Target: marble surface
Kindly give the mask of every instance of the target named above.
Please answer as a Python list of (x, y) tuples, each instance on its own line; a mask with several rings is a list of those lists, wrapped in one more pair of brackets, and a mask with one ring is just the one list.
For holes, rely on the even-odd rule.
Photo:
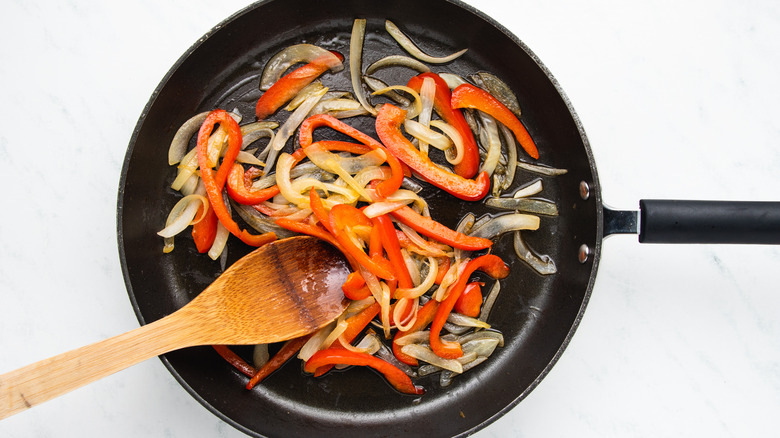
[[(132, 2), (6, 0), (0, 18), (0, 181), (3, 203), (0, 221), (0, 373), (138, 326), (123, 286), (116, 241), (116, 196), (122, 160), (135, 122), (160, 79), (184, 51), (215, 24), (248, 4), (245, 0), (136, 1)], [(774, 1), (669, 1), (621, 2), (597, 0), (586, 2), (469, 0), (471, 4), (494, 17), (528, 44), (559, 80), (583, 122), (597, 160), (605, 202), (616, 208), (635, 209), (640, 198), (777, 200), (780, 134), (780, 4)], [(641, 245), (631, 235), (607, 238), (595, 290), (581, 325), (569, 348), (541, 385), (514, 410), (474, 436), (482, 438), (513, 436), (587, 437), (702, 436), (716, 437), (776, 435), (780, 422), (780, 301), (775, 274), (780, 266), (780, 249), (771, 246)], [(65, 436), (230, 437), (243, 436), (192, 400), (156, 358), (1, 422), (0, 438)]]

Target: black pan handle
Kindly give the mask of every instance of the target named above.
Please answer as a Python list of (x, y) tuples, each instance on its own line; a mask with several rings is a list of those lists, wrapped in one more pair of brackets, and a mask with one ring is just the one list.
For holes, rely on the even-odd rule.
[(643, 243), (713, 243), (736, 244), (780, 244), (780, 202), (726, 201), (658, 200), (640, 200), (639, 241)]
[(780, 202), (726, 201), (660, 200), (640, 200), (640, 211), (615, 210), (604, 206), (604, 236), (616, 234), (639, 234), (639, 241), (643, 243), (705, 243), (728, 244), (780, 244)]

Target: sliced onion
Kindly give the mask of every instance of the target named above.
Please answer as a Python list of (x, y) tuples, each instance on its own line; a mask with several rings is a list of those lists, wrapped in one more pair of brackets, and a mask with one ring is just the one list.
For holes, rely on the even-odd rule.
[(251, 206), (247, 206), (232, 202), (231, 203), (238, 215), (251, 227), (255, 230), (261, 233), (270, 232), (274, 232), (279, 239), (293, 236), (296, 234), (288, 230), (277, 225), (274, 220), (262, 214)]
[(398, 360), (391, 350), (385, 345), (380, 342), (380, 349), (376, 352), (376, 356), (392, 364), (401, 370), (411, 378), (415, 379), (419, 376), (412, 367)]
[(370, 75), (380, 69), (391, 67), (403, 67), (411, 69), (421, 73), (426, 73), (431, 71), (429, 67), (416, 59), (401, 55), (390, 55), (376, 61), (367, 67), (365, 74)]
[(279, 123), (274, 121), (257, 121), (249, 123), (240, 126), (242, 136), (245, 136), (255, 131), (268, 129), (272, 130), (279, 127)]
[(514, 238), (514, 249), (519, 259), (526, 263), (537, 272), (543, 275), (548, 275), (556, 273), (557, 269), (555, 263), (549, 255), (538, 255), (527, 245), (522, 236), (520, 231), (516, 231)]
[(257, 158), (251, 153), (247, 151), (241, 150), (238, 154), (235, 161), (242, 164), (246, 164), (256, 166), (264, 167), (265, 163)]
[(260, 85), (260, 90), (268, 90), (284, 73), (288, 68), (295, 64), (302, 62), (311, 62), (315, 60), (320, 60), (327, 61), (328, 66), (332, 72), (337, 72), (343, 69), (343, 64), (339, 57), (327, 50), (310, 44), (297, 44), (284, 49), (272, 57), (266, 64), (261, 78)]
[(490, 339), (494, 339), (498, 341), (498, 346), (503, 348), (504, 344), (504, 338), (502, 333), (492, 330), (483, 330), (474, 332), (458, 337), (457, 341), (462, 344), (466, 344), (475, 340)]
[(486, 200), (485, 204), (491, 207), (507, 210), (513, 210), (522, 212), (552, 216), (558, 216), (558, 210), (556, 204), (552, 202), (544, 200), (523, 198), (523, 197), (518, 198), (498, 197), (493, 197)]
[(298, 205), (308, 203), (308, 198), (295, 191), (291, 186), (290, 173), (291, 168), (295, 163), (295, 159), (289, 154), (284, 153), (280, 154), (276, 168), (276, 184), (280, 190), (280, 194), (289, 202)]
[(539, 217), (520, 213), (511, 213), (502, 215), (492, 218), (479, 227), (475, 227), (470, 235), (490, 239), (511, 231), (526, 230), (534, 230), (538, 229), (540, 222)]
[(396, 298), (418, 298), (424, 294), (434, 286), (436, 278), (438, 274), (438, 263), (435, 258), (428, 256), (428, 264), (430, 268), (426, 277), (418, 286), (411, 288), (398, 288), (396, 291)]
[(441, 57), (435, 57), (425, 53), (406, 35), (393, 23), (387, 19), (384, 26), (388, 32), (403, 48), (413, 56), (418, 59), (425, 62), (436, 64), (446, 63), (456, 59), (465, 53), (468, 49), (463, 49), (449, 55)]
[(226, 246), (227, 241), (230, 233), (224, 225), (220, 221), (217, 224), (217, 231), (215, 239), (210, 248), (208, 252), (208, 256), (213, 260), (217, 260), (223, 252)]
[(514, 180), (517, 167), (518, 151), (514, 136), (511, 131), (505, 125), (500, 124), (499, 128), (507, 151), (507, 157), (506, 172), (504, 180), (501, 186), (501, 191), (506, 190), (511, 186)]
[(185, 196), (195, 193), (195, 191), (199, 184), (201, 180), (197, 173), (193, 173), (185, 182), (180, 188), (180, 192)]
[[(419, 306), (419, 298), (403, 298), (395, 297), (398, 298), (393, 307), (393, 320), (395, 323), (397, 329), (402, 332), (407, 331), (416, 323)], [(408, 311), (409, 306), (413, 306), (411, 312)], [(407, 314), (408, 314), (407, 319), (402, 317)]]
[[(388, 88), (388, 84), (381, 80), (372, 76), (364, 75), (366, 76), (361, 77), (368, 87), (374, 92)], [(403, 107), (409, 106), (412, 102), (410, 100), (393, 90), (388, 90), (383, 93), (387, 98), (392, 100), (397, 103)]]
[(467, 83), (466, 79), (461, 76), (452, 73), (444, 72), (437, 73), (445, 82), (450, 89), (454, 89), (463, 84)]
[(363, 211), (363, 212), (367, 217), (372, 218), (386, 214), (396, 210), (407, 205), (412, 200), (409, 200), (405, 202), (396, 202), (382, 201), (373, 203), (367, 206)]
[(460, 326), (468, 327), (485, 328), (490, 328), (490, 324), (488, 324), (484, 321), (464, 315), (458, 313), (452, 312), (448, 317), (447, 321), (453, 324)]
[(498, 129), (498, 123), (493, 117), (481, 112), (479, 114), (482, 128), (480, 131), (480, 140), (487, 149), (487, 155), (478, 172), (486, 171), (489, 176), (493, 174), (501, 156), (501, 142)]
[(319, 114), (327, 114), (339, 119), (369, 114), (358, 101), (351, 99), (330, 99), (328, 100), (323, 100), (316, 105), (311, 111), (310, 115)]
[(262, 367), (269, 361), (270, 357), (268, 349), (268, 344), (258, 344), (254, 346), (253, 353), (253, 365), (258, 369)]
[(177, 171), (177, 175), (170, 187), (173, 189), (179, 191), (187, 181), (189, 179), (195, 174), (199, 166), (198, 163), (197, 148), (193, 148), (181, 159)]
[[(165, 227), (157, 233), (160, 237), (168, 238), (172, 237), (184, 230), (191, 224), (199, 222), (205, 214), (207, 208), (209, 204), (207, 198), (202, 195), (192, 194), (181, 199), (175, 204), (168, 216)], [(195, 217), (198, 211), (203, 206), (203, 212), (197, 220)]]
[(464, 355), (474, 352), (478, 356), (485, 357), (489, 357), (493, 353), (499, 342), (498, 339), (490, 338), (483, 338), (481, 339), (476, 339), (466, 342), (462, 344), (462, 348)]
[(397, 345), (402, 346), (413, 344), (426, 345), (429, 343), (430, 337), (430, 331), (426, 330), (422, 330), (399, 336), (394, 341)]
[(169, 165), (173, 165), (179, 163), (185, 155), (188, 147), (189, 140), (199, 129), (205, 120), (209, 113), (209, 110), (198, 114), (192, 117), (182, 124), (174, 136), (169, 148), (168, 157), (168, 161)]
[[(420, 94), (422, 106), (422, 109), (418, 117), (418, 123), (427, 129), (429, 125), (432, 117), (433, 108), (433, 104), (436, 87), (434, 79), (430, 77), (425, 77), (421, 86)], [(418, 147), (423, 154), (428, 155), (428, 141), (420, 140)], [(445, 147), (448, 148), (449, 144)]]
[(417, 117), (422, 110), (422, 105), (421, 96), (414, 90), (406, 86), (400, 85), (393, 85), (374, 91), (371, 95), (380, 95), (389, 93), (395, 90), (400, 90), (406, 92), (413, 96), (413, 101), (408, 105), (403, 108), (407, 113), (406, 118), (409, 119)]
[(458, 130), (451, 125), (441, 120), (431, 120), (430, 125), (444, 132), (444, 134), (450, 138), (452, 147), (445, 150), (446, 154), (445, 155), (446, 160), (452, 165), (458, 165), (462, 160), (465, 153), (465, 149), (463, 139)]
[(348, 327), (347, 321), (342, 317), (337, 320), (337, 324), (325, 339), (320, 346), (320, 350), (321, 349), (329, 348), (334, 342), (341, 337)]
[[(372, 199), (364, 187), (359, 184), (341, 165), (341, 157), (323, 148), (319, 143), (315, 142), (304, 149), (308, 158), (318, 166), (328, 171), (336, 174), (348, 184), (354, 190), (364, 198), (369, 201)], [(364, 154), (364, 157), (370, 154)]]
[(459, 361), (452, 359), (444, 359), (436, 355), (430, 348), (417, 344), (410, 344), (402, 347), (401, 350), (404, 354), (408, 355), (414, 358), (453, 372), (462, 373), (463, 367)]
[(277, 155), (285, 145), (287, 141), (294, 133), (298, 127), (308, 115), (313, 107), (319, 102), (327, 90), (327, 88), (323, 88), (309, 96), (289, 117), (279, 129), (273, 139), (268, 156), (266, 160), (266, 174), (274, 166)]
[(418, 139), (420, 148), (425, 148), (425, 152), (427, 155), (427, 145), (429, 144), (440, 150), (447, 150), (451, 148), (453, 144), (448, 137), (432, 130), (424, 124), (407, 118), (404, 122), (404, 127), (407, 133)]
[(300, 90), (287, 105), (284, 109), (289, 112), (291, 112), (298, 108), (306, 99), (315, 93), (322, 90), (324, 87), (321, 81), (317, 80), (309, 84)]
[(479, 315), (478, 318), (483, 321), (487, 321), (487, 319), (490, 313), (498, 295), (500, 293), (501, 287), (500, 282), (496, 281), (486, 297)]
[(361, 76), (362, 78), (362, 57), (366, 23), (366, 19), (355, 19), (353, 23), (350, 42), (350, 76), (354, 94), (366, 111), (373, 115), (378, 113), (367, 101), (362, 85)]
[(543, 190), (543, 186), (541, 178), (539, 178), (522, 187), (515, 192), (513, 196), (515, 198), (520, 198), (532, 196), (539, 193)]
[(528, 163), (517, 161), (517, 166), (524, 170), (536, 173), (547, 176), (556, 176), (565, 174), (568, 171), (565, 169), (555, 168), (546, 166)]
[(298, 358), (304, 361), (308, 361), (311, 356), (319, 350), (323, 342), (333, 330), (338, 322), (334, 321), (329, 324), (318, 331), (304, 344), (298, 354)]

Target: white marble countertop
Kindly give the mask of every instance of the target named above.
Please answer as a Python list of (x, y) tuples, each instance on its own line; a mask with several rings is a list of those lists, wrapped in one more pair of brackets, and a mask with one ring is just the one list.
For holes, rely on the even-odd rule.
[[(137, 1), (133, 2), (6, 0), (0, 19), (0, 185), (3, 199), (0, 220), (0, 373), (138, 327), (121, 276), (116, 237), (116, 194), (122, 162), (132, 130), (151, 92), (178, 57), (211, 27), (249, 3), (244, 0)], [(777, 200), (780, 133), (780, 6), (773, 0), (743, 2), (705, 1), (586, 2), (469, 0), (471, 4), (494, 17), (530, 46), (557, 78), (583, 122), (597, 160), (605, 202), (615, 208), (636, 209), (640, 198)], [(607, 238), (593, 296), (574, 340), (550, 374), (524, 402), (475, 436), (690, 437), (768, 436), (780, 428), (780, 298), (774, 273), (780, 266), (780, 249), (771, 246), (641, 245), (631, 235)], [(216, 418), (187, 394), (156, 358), (1, 422), (0, 437), (60, 436), (237, 437), (243, 434)]]

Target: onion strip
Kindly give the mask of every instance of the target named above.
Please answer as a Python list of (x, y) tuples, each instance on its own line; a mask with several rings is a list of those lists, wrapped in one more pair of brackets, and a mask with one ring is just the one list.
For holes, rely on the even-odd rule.
[(436, 64), (446, 63), (456, 59), (465, 53), (469, 49), (464, 49), (443, 57), (435, 57), (425, 53), (405, 34), (393, 23), (389, 20), (386, 20), (385, 27), (388, 32), (399, 44), (403, 48), (413, 56), (418, 59), (425, 62)]
[(362, 78), (362, 57), (366, 23), (366, 19), (354, 19), (350, 41), (350, 75), (353, 91), (357, 99), (367, 112), (373, 115), (377, 115), (377, 111), (367, 101), (362, 85), (361, 76)]

